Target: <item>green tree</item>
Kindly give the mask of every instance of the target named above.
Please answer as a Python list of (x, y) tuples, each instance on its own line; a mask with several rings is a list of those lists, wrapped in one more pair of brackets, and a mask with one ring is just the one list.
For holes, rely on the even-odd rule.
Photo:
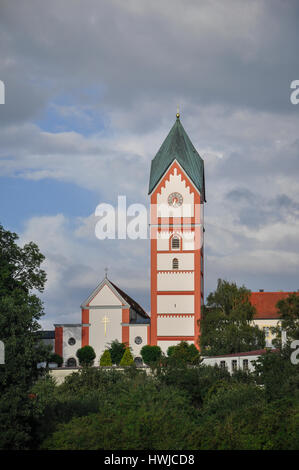
[(222, 279), (218, 279), (216, 290), (208, 295), (207, 300), (207, 306), (212, 309), (222, 313), (225, 317), (238, 320), (243, 319), (248, 320), (252, 320), (255, 313), (255, 307), (250, 304), (250, 297), (251, 291), (244, 286), (239, 287), (234, 283), (230, 283)]
[(299, 393), (299, 365), (292, 364), (290, 358), (292, 350), (288, 346), (280, 350), (270, 350), (265, 354), (261, 355), (255, 363), (255, 369), (254, 374), (258, 383), (264, 386), (267, 399), (270, 400), (279, 399), (285, 396), (293, 396), (297, 393)]
[(172, 346), (169, 347), (167, 351), (168, 356), (172, 359), (179, 362), (183, 362), (187, 364), (198, 364), (199, 360), (199, 352), (197, 348), (196, 348), (194, 344), (189, 344), (185, 341), (181, 341), (178, 345)]
[(201, 364), (199, 366), (190, 368), (183, 362), (171, 362), (166, 365), (168, 366), (162, 368), (158, 375), (160, 382), (169, 386), (172, 386), (183, 391), (188, 394), (195, 407), (200, 407), (208, 394), (209, 394), (211, 389), (219, 386), (219, 384), (232, 381), (232, 377), (227, 370), (217, 367), (208, 366)]
[(42, 445), (42, 449), (94, 450), (98, 449), (111, 450), (121, 449), (126, 450), (131, 449), (138, 450), (147, 449), (179, 450), (192, 448), (191, 437), (197, 433), (195, 423), (196, 413), (185, 393), (174, 388), (163, 386), (156, 381), (138, 376), (134, 381), (127, 381), (125, 375), (123, 375), (120, 389), (114, 386), (114, 393), (107, 393), (103, 388), (101, 392), (101, 405), (96, 413), (90, 413), (80, 417), (75, 417), (69, 422), (59, 424), (53, 434), (46, 439)]
[(130, 348), (126, 348), (125, 352), (120, 362), (120, 366), (130, 366), (134, 364), (134, 360), (132, 354), (130, 350)]
[(112, 362), (110, 352), (109, 350), (105, 350), (102, 355), (99, 362), (100, 366), (112, 366)]
[(37, 368), (37, 363), (46, 361), (49, 355), (49, 348), (44, 346), (40, 339), (39, 331), (40, 327), (38, 321), (44, 313), (42, 302), (31, 290), (43, 291), (46, 278), (46, 274), (40, 267), (44, 259), (36, 244), (30, 242), (21, 247), (17, 244), (18, 236), (0, 226), (0, 338), (5, 344), (5, 364), (0, 366), (0, 449), (15, 449), (28, 448), (30, 441), (32, 416), (35, 410), (34, 399), (29, 397), (29, 392), (34, 382), (43, 371)]
[(92, 346), (87, 345), (77, 350), (76, 355), (79, 361), (80, 365), (85, 367), (92, 366), (94, 362), (94, 360), (96, 356), (95, 352)]
[(142, 347), (141, 352), (140, 352), (144, 363), (152, 367), (154, 366), (161, 360), (162, 356), (162, 352), (160, 347), (158, 346), (154, 346), (146, 345)]
[(280, 300), (277, 304), (278, 313), (280, 317), (280, 325), (271, 330), (277, 335), (277, 339), (274, 339), (273, 343), (278, 346), (280, 346), (281, 331), (284, 330), (286, 333), (289, 344), (293, 340), (299, 340), (299, 293), (291, 293), (287, 298)]
[(264, 332), (257, 327), (252, 325), (252, 320), (256, 309), (250, 303), (250, 291), (243, 286), (239, 288), (235, 283), (231, 283), (219, 279), (216, 291), (208, 295), (207, 304), (202, 313), (202, 319), (200, 323), (201, 330), (200, 345), (202, 355), (217, 355), (235, 353), (265, 348), (265, 337)]
[(121, 342), (120, 342), (116, 339), (117, 340), (113, 340), (109, 345), (110, 347), (108, 348), (110, 352), (111, 358), (113, 364), (119, 365), (120, 362), (123, 356), (126, 349), (126, 344)]

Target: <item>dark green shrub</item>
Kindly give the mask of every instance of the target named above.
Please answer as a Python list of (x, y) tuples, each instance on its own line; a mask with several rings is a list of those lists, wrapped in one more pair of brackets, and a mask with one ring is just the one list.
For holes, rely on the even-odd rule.
[(194, 344), (189, 344), (185, 341), (181, 341), (178, 345), (172, 346), (169, 347), (167, 351), (168, 356), (172, 359), (176, 361), (181, 362), (188, 364), (198, 364), (199, 362), (200, 355), (198, 350)]
[(125, 343), (122, 343), (120, 342), (116, 339), (110, 343), (109, 351), (111, 356), (112, 363), (118, 365), (119, 365), (120, 362), (123, 356), (126, 349), (126, 347)]
[(93, 365), (96, 355), (94, 350), (91, 346), (87, 345), (77, 350), (77, 351), (76, 355), (78, 359), (81, 366), (89, 366)]
[(48, 363), (55, 363), (59, 366), (57, 367), (61, 367), (63, 363), (63, 359), (60, 355), (56, 353), (51, 353), (48, 360)]
[(141, 355), (144, 363), (150, 366), (157, 364), (160, 360), (162, 356), (162, 352), (160, 347), (158, 346), (154, 346), (146, 345), (142, 347), (141, 351)]

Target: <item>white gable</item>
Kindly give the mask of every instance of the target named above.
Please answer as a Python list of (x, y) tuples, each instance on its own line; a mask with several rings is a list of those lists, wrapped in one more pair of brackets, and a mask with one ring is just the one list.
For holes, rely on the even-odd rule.
[(122, 305), (122, 303), (117, 295), (110, 288), (106, 283), (93, 298), (88, 305), (93, 306), (107, 306)]
[[(194, 217), (194, 194), (190, 190), (189, 186), (187, 186), (186, 182), (178, 172), (176, 168), (174, 168), (171, 173), (165, 184), (161, 189), (161, 193), (158, 193), (157, 197), (158, 211), (158, 216), (167, 217), (171, 216), (176, 217)], [(172, 193), (174, 193), (177, 192), (181, 194), (183, 198), (183, 203), (181, 207), (175, 208), (169, 206), (168, 201), (168, 196)]]

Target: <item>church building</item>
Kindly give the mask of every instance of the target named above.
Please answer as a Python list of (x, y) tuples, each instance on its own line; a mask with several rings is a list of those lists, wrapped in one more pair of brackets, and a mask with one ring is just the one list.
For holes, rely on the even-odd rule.
[(194, 343), (198, 348), (199, 323), (203, 297), (204, 280), (203, 273), (203, 208), (205, 198), (204, 162), (196, 150), (184, 129), (178, 113), (176, 121), (152, 162), (151, 167), (149, 187), (151, 210), (151, 330), (151, 344), (160, 346), (163, 352), (167, 351), (168, 347), (183, 341)]
[[(102, 354), (109, 344), (116, 339), (130, 347), (137, 363), (141, 361), (140, 349), (147, 344), (160, 346), (163, 352), (167, 352), (168, 347), (185, 340), (199, 348), (198, 343), (200, 332), (200, 319), (204, 298), (204, 219), (205, 187), (204, 162), (196, 150), (181, 123), (179, 114), (177, 114), (175, 123), (151, 163), (149, 183), (150, 211), (150, 221), (151, 281), (150, 287), (151, 305), (150, 315), (135, 301), (106, 276), (81, 305), (81, 322), (77, 324), (56, 324), (54, 338), (55, 352), (62, 356), (66, 367), (77, 366), (76, 350), (86, 345), (92, 346), (96, 353), (95, 366)], [(254, 322), (260, 327), (269, 329), (279, 321), (275, 306), (281, 295), (274, 293), (257, 292), (252, 294), (253, 303), (257, 308), (257, 317)]]

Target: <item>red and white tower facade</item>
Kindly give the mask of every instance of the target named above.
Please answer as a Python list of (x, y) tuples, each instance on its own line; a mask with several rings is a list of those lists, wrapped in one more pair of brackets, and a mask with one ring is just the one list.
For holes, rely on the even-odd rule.
[(160, 346), (163, 352), (167, 352), (168, 347), (183, 341), (195, 344), (199, 349), (200, 322), (201, 310), (203, 303), (204, 275), (203, 266), (203, 236), (204, 232), (203, 217), (203, 207), (205, 199), (204, 162), (197, 152), (181, 124), (179, 113), (176, 121), (155, 157), (152, 161), (149, 188), (151, 211), (150, 229), (151, 241), (151, 344)]

